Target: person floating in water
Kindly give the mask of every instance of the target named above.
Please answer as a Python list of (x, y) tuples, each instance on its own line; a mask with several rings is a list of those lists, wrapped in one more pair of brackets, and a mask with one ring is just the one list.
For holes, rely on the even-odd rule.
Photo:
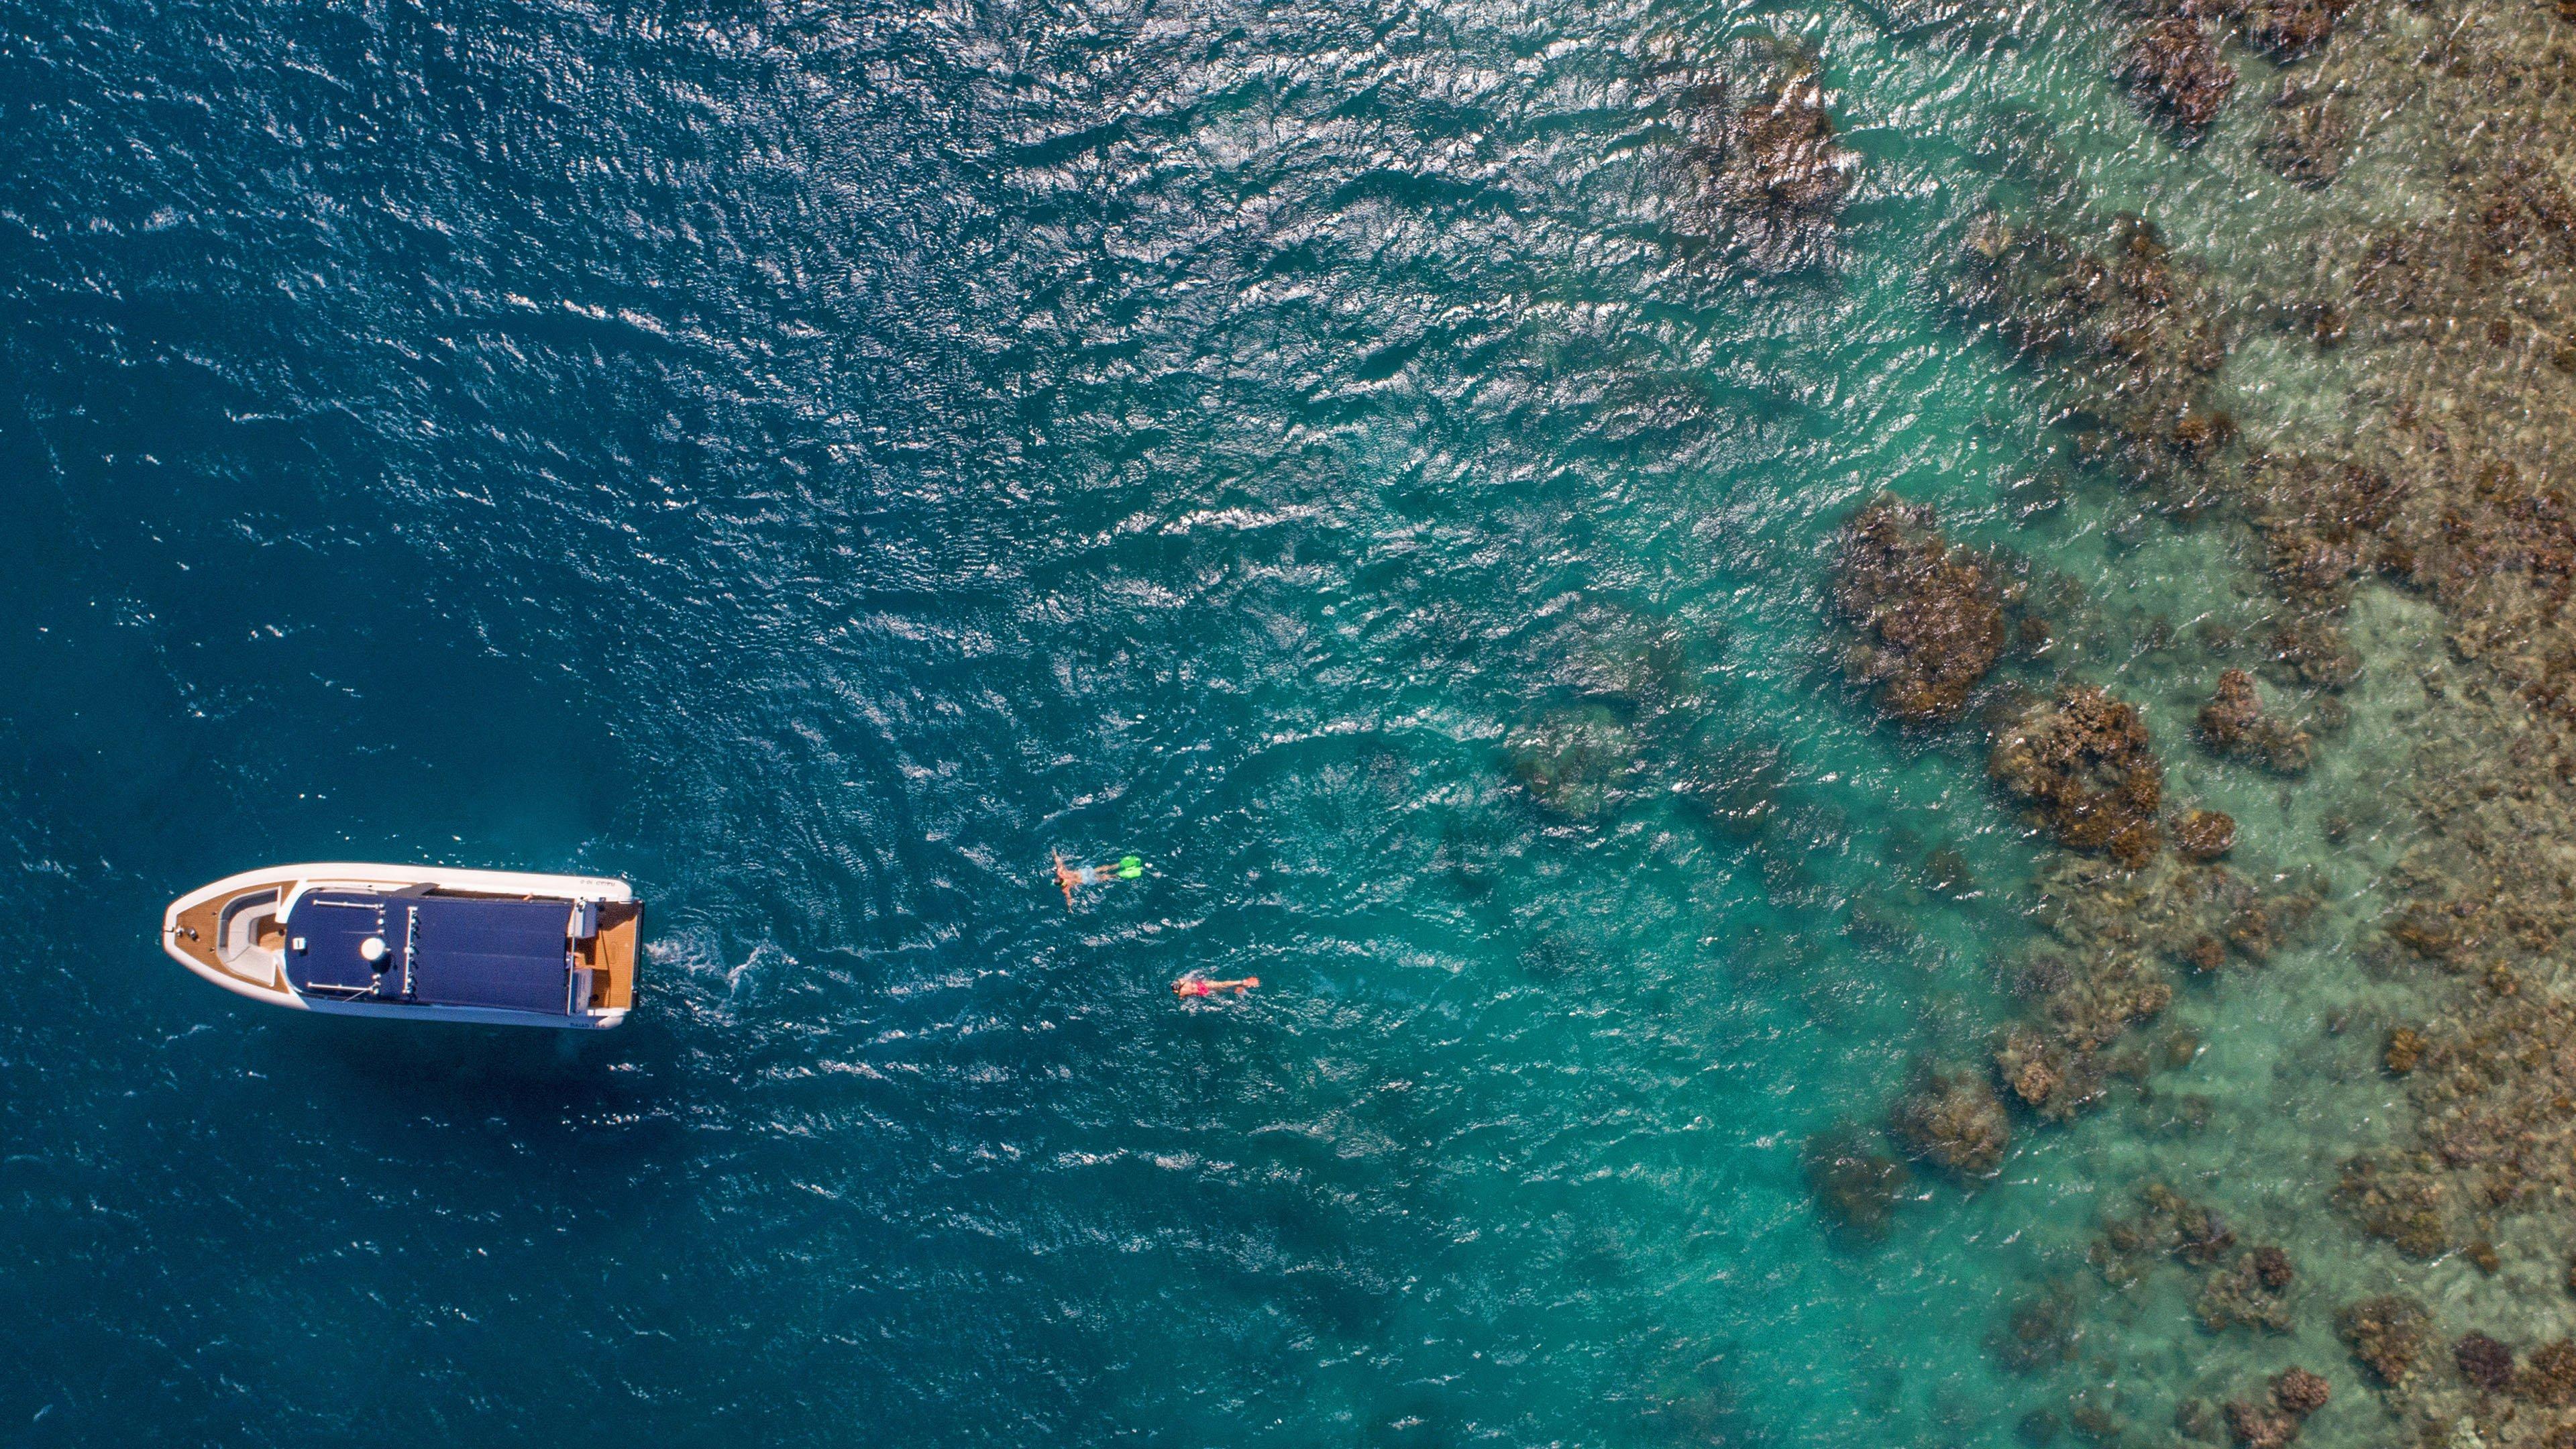
[(1064, 894), (1069, 910), (1076, 902), (1076, 888), (1107, 884), (1113, 880), (1136, 880), (1144, 874), (1141, 859), (1133, 855), (1124, 856), (1114, 864), (1069, 866), (1059, 851), (1054, 856), (1055, 877)]
[(1259, 987), (1260, 979), (1256, 976), (1232, 980), (1213, 980), (1191, 972), (1172, 983), (1175, 996), (1183, 1000), (1210, 997), (1221, 991), (1231, 990), (1240, 998), (1249, 990)]

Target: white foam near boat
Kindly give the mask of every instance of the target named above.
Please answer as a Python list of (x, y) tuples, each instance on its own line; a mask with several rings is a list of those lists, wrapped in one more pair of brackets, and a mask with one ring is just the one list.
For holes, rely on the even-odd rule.
[(634, 1002), (641, 908), (626, 881), (600, 877), (351, 863), (315, 863), (252, 871), (224, 878), (179, 898), (164, 913), (164, 948), (187, 969), (229, 991), (275, 1005), (327, 1013), (585, 1030), (618, 1026)]

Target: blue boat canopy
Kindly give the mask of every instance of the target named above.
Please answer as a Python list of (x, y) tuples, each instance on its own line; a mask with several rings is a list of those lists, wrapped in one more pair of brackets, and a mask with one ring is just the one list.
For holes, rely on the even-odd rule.
[(286, 921), (288, 978), (299, 992), (322, 999), (507, 1009), (569, 1015), (573, 903), (559, 900), (515, 900), (423, 894), (392, 894), (316, 889), (296, 900)]

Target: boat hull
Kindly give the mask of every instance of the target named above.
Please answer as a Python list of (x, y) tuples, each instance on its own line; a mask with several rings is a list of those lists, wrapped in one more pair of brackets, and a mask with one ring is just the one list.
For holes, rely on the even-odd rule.
[[(621, 1023), (631, 1008), (641, 912), (626, 881), (603, 877), (344, 862), (324, 862), (274, 867), (231, 875), (177, 898), (165, 911), (161, 937), (166, 952), (192, 973), (232, 993), (275, 1006), (333, 1015), (570, 1030), (605, 1030)], [(596, 930), (586, 939), (567, 941), (568, 968), (584, 973), (570, 978), (581, 999), (561, 1012), (466, 1004), (341, 999), (298, 987), (287, 964), (286, 921), (295, 906), (316, 890), (416, 899), (424, 889), (432, 895), (500, 902), (563, 902), (569, 912), (578, 902), (596, 902)]]

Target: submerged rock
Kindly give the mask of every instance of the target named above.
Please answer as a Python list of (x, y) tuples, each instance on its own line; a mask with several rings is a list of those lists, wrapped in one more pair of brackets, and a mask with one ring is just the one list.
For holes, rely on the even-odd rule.
[(2337, 1331), (2361, 1364), (2383, 1385), (2398, 1386), (2418, 1363), (2429, 1338), (2430, 1320), (2425, 1308), (2411, 1300), (2389, 1294), (2350, 1304), (2337, 1315)]
[(2212, 122), (2237, 82), (2237, 72), (2220, 54), (2216, 39), (2201, 20), (2178, 14), (2144, 24), (2133, 34), (2119, 71), (2144, 111), (2152, 118), (2164, 122), (2182, 144), (2190, 144)]
[(1819, 85), (1802, 70), (1775, 88), (1739, 106), (1723, 96), (1692, 125), (1691, 166), (1702, 192), (1685, 210), (1703, 210), (1706, 231), (1735, 240), (1749, 264), (1764, 272), (1785, 271), (1823, 259), (1838, 216), (1857, 179), (1859, 156), (1840, 142)]
[(2348, 7), (2348, 0), (2251, 0), (2241, 15), (2242, 32), (2248, 44), (2280, 65), (2313, 53), (2326, 42), (2335, 24)]
[(2248, 1449), (2280, 1449), (2296, 1439), (2302, 1426), (2298, 1418), (2268, 1404), (2240, 1400), (2228, 1402), (2223, 1411), (2232, 1440)]
[(2229, 669), (2220, 674), (2213, 697), (2198, 715), (2198, 737), (2210, 751), (2222, 757), (2251, 761), (2277, 773), (2293, 775), (2306, 771), (2313, 761), (2313, 738), (2308, 732), (2263, 711), (2253, 676), (2241, 669)]
[(1893, 1209), (1910, 1184), (1911, 1175), (1903, 1163), (1883, 1148), (1874, 1134), (1847, 1125), (1809, 1138), (1805, 1150), (1807, 1181), (1818, 1204), (1837, 1226), (1861, 1238), (1872, 1241), (1885, 1237)]
[(1987, 1337), (1987, 1347), (2001, 1367), (2018, 1374), (2038, 1374), (2074, 1360), (2082, 1332), (2076, 1301), (2062, 1284), (2050, 1283), (2020, 1298), (2008, 1309), (2004, 1323)]
[(2514, 1354), (2508, 1346), (2485, 1334), (2473, 1331), (2462, 1336), (2454, 1345), (2453, 1359), (2463, 1378), (2476, 1387), (2492, 1391), (2505, 1389), (2512, 1383), (2515, 1371)]
[(1858, 156), (1837, 141), (1835, 128), (1817, 83), (1803, 77), (1782, 87), (1775, 95), (1747, 106), (1738, 116), (1734, 172), (1740, 197), (1778, 215), (1829, 219), (1839, 212), (1853, 185)]
[(2235, 845), (2237, 831), (2234, 819), (2222, 812), (2204, 809), (2194, 809), (2184, 813), (2175, 824), (2172, 832), (2176, 851), (2187, 860), (2198, 862), (2214, 861), (2226, 855)]
[(1507, 744), (1516, 778), (1540, 802), (1556, 812), (1581, 820), (1604, 814), (1624, 797), (1628, 781), (1637, 766), (1638, 743), (1629, 728), (1608, 707), (1595, 705), (1556, 711), (1513, 733)]
[(1855, 682), (1874, 687), (1874, 702), (1889, 717), (1910, 722), (1944, 722), (1960, 717), (1971, 694), (1999, 659), (2006, 640), (2002, 594), (1988, 570), (1967, 552), (1951, 547), (1935, 526), (1933, 511), (1882, 496), (1859, 510), (1845, 526), (1834, 576), (1833, 604), (1861, 635), (1846, 657), (1846, 669)]
[(1969, 1071), (1933, 1072), (1896, 1104), (1891, 1116), (1891, 1130), (1911, 1151), (1963, 1177), (1991, 1177), (1999, 1168), (2010, 1140), (2010, 1124), (1998, 1096), (1982, 1074)]
[(2162, 770), (2151, 749), (2144, 719), (2135, 706), (2114, 698), (2096, 685), (2075, 685), (2062, 690), (2053, 701), (2031, 708), (2001, 734), (1989, 758), (1989, 773), (2009, 791), (2030, 806), (2059, 841), (2072, 849), (2107, 852), (2125, 868), (2142, 868), (2159, 850), (2155, 818), (2162, 801)]
[(2338, 178), (2355, 132), (2341, 104), (2330, 95), (2318, 95), (2295, 83), (2287, 83), (2275, 100), (2256, 150), (2258, 157), (2270, 170), (2299, 186), (2312, 190), (2326, 187)]
[(2560, 1338), (2534, 1350), (2515, 1391), (2522, 1396), (2544, 1406), (2563, 1407), (2576, 1402), (2576, 1343)]
[(2401, 1026), (2392, 1029), (2384, 1049), (2383, 1060), (2386, 1070), (2392, 1075), (2402, 1076), (2413, 1072), (2425, 1050), (2425, 1043), (2420, 1034), (2411, 1028)]
[(2324, 1406), (2330, 1400), (2330, 1385), (2322, 1376), (2303, 1368), (2292, 1366), (2270, 1380), (2270, 1392), (2275, 1403), (2284, 1411), (2303, 1418)]

